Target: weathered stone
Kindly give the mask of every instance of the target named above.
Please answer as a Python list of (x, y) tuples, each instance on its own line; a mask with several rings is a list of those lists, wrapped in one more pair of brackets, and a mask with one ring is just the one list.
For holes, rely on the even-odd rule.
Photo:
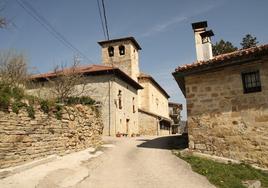
[(202, 150), (206, 150), (206, 145), (204, 144), (196, 144), (194, 145), (195, 149)]
[[(195, 149), (202, 152), (248, 162), (253, 163), (265, 168), (268, 168), (268, 142), (267, 138), (268, 126), (268, 90), (267, 88), (268, 78), (267, 74), (268, 70), (268, 65), (266, 61), (265, 63), (244, 65), (240, 67), (231, 67), (213, 72), (187, 76), (185, 78), (185, 86), (190, 89), (186, 91), (186, 95), (188, 118), (189, 145), (191, 149)], [(261, 69), (260, 74), (262, 87), (262, 91), (253, 93), (244, 94), (243, 87), (243, 83), (241, 79), (241, 73), (244, 70), (252, 70), (257, 68)], [(205, 145), (198, 145), (200, 143)]]
[[(35, 110), (36, 114), (34, 120), (28, 118), (28, 114), (21, 110), (19, 114), (11, 113), (1, 113), (0, 130), (4, 131), (0, 135), (0, 168), (3, 168), (13, 166), (50, 155), (55, 154), (64, 154), (68, 147), (70, 152), (81, 150), (101, 142), (101, 134), (103, 129), (103, 125), (101, 120), (89, 106), (78, 105), (79, 109), (74, 107), (70, 110), (75, 117), (73, 120), (69, 120), (69, 114), (64, 111), (63, 114), (64, 117), (68, 116), (68, 119), (58, 120), (52, 115), (48, 116), (37, 108)], [(93, 129), (88, 129), (88, 122)], [(88, 118), (87, 114), (92, 113), (93, 115)], [(95, 130), (101, 130), (99, 131), (93, 131)]]

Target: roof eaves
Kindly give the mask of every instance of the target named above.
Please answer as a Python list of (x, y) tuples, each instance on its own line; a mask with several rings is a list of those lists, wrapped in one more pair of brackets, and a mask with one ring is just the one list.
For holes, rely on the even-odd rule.
[(138, 50), (139, 50), (143, 49), (141, 47), (138, 43), (134, 37), (125, 37), (123, 38), (114, 39), (103, 41), (99, 41), (98, 44), (102, 46), (102, 45), (110, 43), (118, 42), (128, 40), (130, 40)]
[(171, 98), (170, 97), (166, 91), (158, 84), (152, 76), (148, 75), (141, 75), (137, 78), (140, 79), (144, 79), (142, 78), (148, 79), (163, 93), (167, 98)]

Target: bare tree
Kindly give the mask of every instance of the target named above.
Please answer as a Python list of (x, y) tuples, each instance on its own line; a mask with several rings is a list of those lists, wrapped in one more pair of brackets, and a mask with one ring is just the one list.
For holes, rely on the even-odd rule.
[[(6, 17), (0, 16), (0, 28), (5, 28), (7, 25), (7, 21)], [(1, 1), (0, 2), (0, 12), (2, 12), (5, 8), (5, 3)]]
[(51, 89), (51, 92), (62, 102), (66, 101), (67, 98), (75, 96), (80, 96), (84, 93), (86, 84), (84, 75), (83, 75), (81, 67), (79, 67), (79, 61), (75, 58), (73, 63), (71, 67), (67, 68), (65, 68), (67, 67), (62, 65), (60, 66), (56, 66), (53, 72), (54, 74), (53, 78), (49, 78), (49, 85)]
[(0, 17), (0, 28), (2, 28), (6, 27), (7, 23), (6, 19), (2, 17)]
[(0, 53), (0, 80), (2, 83), (10, 85), (11, 87), (15, 87), (22, 86), (27, 81), (28, 77), (28, 70), (27, 63), (24, 56), (22, 54), (18, 54), (14, 52), (10, 51), (6, 52), (4, 52)]

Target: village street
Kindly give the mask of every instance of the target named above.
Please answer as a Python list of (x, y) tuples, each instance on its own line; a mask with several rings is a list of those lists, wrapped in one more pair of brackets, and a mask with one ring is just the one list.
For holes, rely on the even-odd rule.
[[(28, 170), (0, 180), (0, 187), (31, 187), (44, 188), (63, 187), (86, 188), (90, 187), (95, 188), (137, 188), (141, 187), (152, 188), (177, 188), (181, 187), (184, 188), (213, 187), (205, 178), (193, 172), (188, 164), (171, 153), (171, 149), (175, 145), (179, 146), (182, 139), (177, 136), (169, 136), (167, 137), (154, 137), (146, 138), (142, 137), (130, 138), (117, 138), (105, 137), (106, 147), (101, 147), (102, 153), (96, 152), (97, 157), (86, 159), (90, 154), (85, 158), (85, 153), (79, 154), (72, 154), (69, 156), (65, 156), (66, 159), (38, 166)], [(74, 163), (79, 164), (79, 165), (72, 164)]]

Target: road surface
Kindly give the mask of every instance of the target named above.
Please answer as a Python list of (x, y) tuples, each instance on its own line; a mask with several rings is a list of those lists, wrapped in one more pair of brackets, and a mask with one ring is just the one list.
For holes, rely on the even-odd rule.
[(171, 153), (170, 149), (171, 149), (176, 145), (181, 144), (179, 136), (170, 136), (164, 137), (146, 139), (140, 138), (122, 138), (108, 139), (108, 142), (112, 142), (115, 146), (107, 151), (100, 157), (95, 159), (88, 164), (88, 166), (94, 166), (94, 168), (90, 170), (89, 176), (75, 186), (75, 188), (90, 188), (88, 187), (97, 188), (190, 188), (213, 187), (206, 178), (193, 172), (188, 164)]
[(0, 188), (15, 188), (19, 187), (36, 188), (61, 188), (65, 187), (72, 188), (202, 188), (213, 187), (206, 178), (193, 172), (188, 164), (171, 153), (171, 149), (175, 147), (183, 147), (183, 141), (182, 137), (176, 136), (168, 136), (155, 138), (151, 137), (144, 138), (140, 137), (134, 138), (113, 138), (109, 137), (103, 138), (106, 143), (97, 153), (92, 153), (92, 148), (82, 151), (74, 153), (61, 157), (54, 161), (34, 167), (16, 174), (12, 175), (0, 180)]

